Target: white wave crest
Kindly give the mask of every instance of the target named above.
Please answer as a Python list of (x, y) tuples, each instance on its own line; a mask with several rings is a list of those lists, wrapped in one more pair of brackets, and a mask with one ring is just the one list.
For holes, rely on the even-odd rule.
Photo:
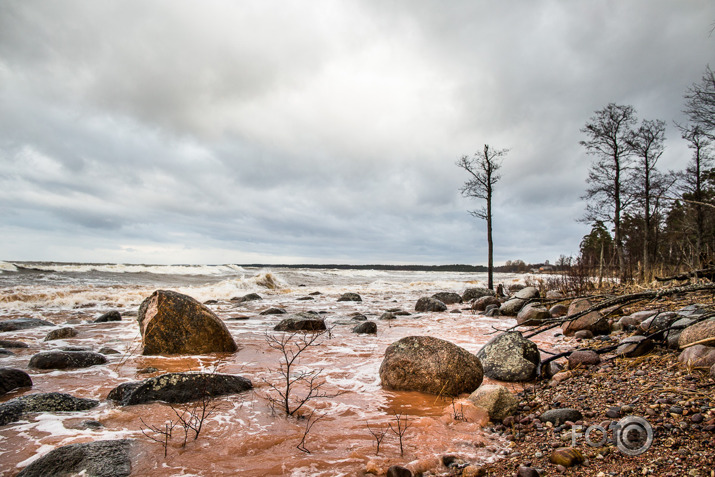
[(13, 264), (8, 262), (0, 261), (0, 273), (7, 272), (15, 272), (19, 269)]
[(228, 264), (224, 265), (150, 265), (118, 264), (81, 264), (59, 263), (26, 263), (21, 266), (31, 269), (44, 271), (61, 272), (74, 272), (79, 273), (95, 271), (110, 273), (145, 273), (171, 275), (209, 275), (213, 276), (230, 275), (240, 273), (245, 273), (245, 269), (237, 265)]

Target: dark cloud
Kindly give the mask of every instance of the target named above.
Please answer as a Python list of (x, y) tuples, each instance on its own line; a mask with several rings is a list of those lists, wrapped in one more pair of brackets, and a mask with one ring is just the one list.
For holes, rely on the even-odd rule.
[[(643, 118), (681, 119), (682, 93), (715, 58), (710, 30), (715, 8), (709, 1), (559, 2), (341, 2), (321, 1), (304, 4), (264, 1), (234, 3), (217, 1), (53, 2), (0, 0), (0, 227), (6, 259), (191, 262), (296, 261), (475, 263), (485, 261), (484, 224), (466, 214), (481, 205), (460, 197), (458, 189), (465, 178), (454, 162), (487, 144), (509, 150), (497, 190), (495, 228), (497, 261), (519, 258), (533, 262), (575, 252), (588, 227), (575, 221), (583, 214), (582, 192), (590, 160), (579, 145), (580, 129), (595, 110), (610, 102), (633, 104)], [(683, 168), (688, 153), (672, 126), (662, 168)]]

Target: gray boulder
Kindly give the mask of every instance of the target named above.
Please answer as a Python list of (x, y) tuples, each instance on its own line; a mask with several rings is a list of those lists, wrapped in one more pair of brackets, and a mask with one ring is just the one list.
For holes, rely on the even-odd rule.
[(21, 330), (28, 329), (36, 327), (45, 326), (55, 326), (54, 323), (45, 320), (34, 318), (18, 318), (4, 321), (0, 321), (0, 332), (16, 331)]
[(557, 426), (567, 422), (565, 421), (575, 422), (583, 419), (582, 413), (578, 410), (573, 408), (560, 408), (558, 409), (551, 409), (546, 411), (540, 415), (539, 420), (543, 422), (549, 422)]
[(537, 305), (529, 304), (521, 309), (517, 315), (516, 319), (517, 321), (517, 325), (524, 326), (536, 326), (551, 318), (551, 315), (547, 309)]
[(25, 372), (19, 369), (9, 368), (0, 368), (0, 396), (5, 394), (15, 389), (25, 387), (32, 387), (32, 381), (29, 375)]
[(568, 307), (562, 304), (556, 304), (549, 309), (549, 312), (552, 317), (559, 317), (567, 315), (568, 311)]
[(631, 336), (620, 341), (615, 353), (616, 355), (628, 357), (630, 358), (642, 356), (648, 353), (654, 349), (655, 345), (654, 341), (644, 336)]
[(496, 336), (487, 342), (481, 350), (477, 353), (477, 357), (481, 360), (485, 375), (493, 379), (511, 382), (527, 381), (536, 377), (537, 369), (540, 362), (540, 354), (536, 344), (524, 338), (519, 331), (509, 331)]
[(41, 352), (31, 357), (29, 364), (30, 367), (40, 369), (58, 369), (83, 368), (107, 363), (107, 358), (103, 354), (86, 351), (48, 351)]
[(524, 300), (529, 300), (539, 298), (540, 294), (538, 289), (534, 287), (525, 287), (515, 293), (513, 297)]
[(459, 294), (451, 292), (440, 292), (431, 296), (447, 305), (452, 304), (462, 303), (462, 298)]
[(387, 349), (379, 371), (382, 386), (388, 389), (410, 391), (418, 391), (437, 395), (454, 396), (464, 393), (470, 393), (479, 387), (483, 378), (482, 366), (478, 358), (464, 349), (452, 343), (436, 338), (425, 336), (409, 336), (391, 344)]
[(491, 295), (487, 295), (476, 299), (472, 305), (472, 309), (476, 311), (485, 311), (489, 305), (494, 305), (499, 306), (502, 304), (497, 297)]
[(441, 301), (431, 297), (421, 297), (417, 302), (415, 307), (415, 311), (420, 312), (442, 312), (447, 310), (447, 306)]
[(670, 330), (664, 332), (664, 336), (666, 339), (668, 348), (673, 349), (678, 349), (679, 347), (678, 343), (680, 335), (684, 329), (691, 325), (695, 323), (696, 318), (682, 317), (672, 324)]
[(485, 409), (492, 420), (502, 420), (516, 411), (519, 401), (507, 388), (501, 385), (482, 385), (467, 398), (474, 404)]
[(128, 477), (131, 473), (131, 460), (133, 440), (125, 439), (123, 440), (109, 440), (72, 444), (57, 448), (33, 462), (19, 473), (17, 477), (73, 476), (78, 475), (84, 475), (96, 477)]
[[(610, 324), (604, 317), (600, 311), (594, 311), (569, 322), (565, 322), (562, 326), (563, 333), (567, 336), (571, 336), (577, 331), (585, 329), (589, 330), (595, 335), (610, 333)], [(573, 315), (585, 311), (594, 305), (589, 299), (576, 299), (570, 305), (568, 311), (568, 315)]]
[(213, 373), (168, 373), (141, 381), (123, 383), (110, 392), (106, 399), (117, 401), (121, 406), (133, 405), (156, 401), (162, 401), (170, 403), (182, 403), (198, 400), (206, 396), (217, 396), (242, 393), (253, 388), (251, 381), (241, 376)]
[(462, 295), (463, 302), (469, 302), (475, 299), (480, 298), (484, 296), (495, 296), (495, 291), (485, 288), (468, 288)]
[(0, 426), (5, 425), (20, 420), (24, 414), (28, 413), (51, 412), (74, 412), (87, 410), (97, 406), (99, 402), (95, 400), (79, 398), (67, 394), (54, 392), (52, 393), (40, 393), (28, 395), (12, 399), (4, 403), (0, 404)]
[(512, 316), (516, 316), (519, 312), (524, 306), (528, 301), (517, 298), (512, 298), (501, 304), (499, 310), (502, 315)]

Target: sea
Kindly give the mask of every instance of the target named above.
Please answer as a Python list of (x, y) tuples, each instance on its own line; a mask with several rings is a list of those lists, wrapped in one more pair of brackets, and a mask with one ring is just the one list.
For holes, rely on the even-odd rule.
[[(88, 411), (73, 413), (42, 413), (25, 416), (22, 421), (0, 427), (0, 476), (13, 475), (49, 451), (68, 444), (113, 439), (133, 439), (132, 475), (172, 476), (177, 475), (215, 476), (231, 475), (347, 476), (370, 472), (384, 474), (389, 466), (399, 464), (414, 470), (439, 472), (442, 455), (454, 455), (466, 462), (483, 463), (509, 455), (510, 443), (489, 429), (484, 415), (465, 399), (386, 390), (380, 385), (379, 368), (388, 345), (406, 336), (426, 335), (448, 340), (475, 354), (494, 335), (515, 325), (514, 318), (488, 317), (472, 311), (468, 304), (454, 304), (442, 313), (418, 313), (414, 310), (417, 299), (440, 292), (463, 293), (467, 288), (486, 287), (486, 273), (431, 271), (220, 265), (139, 265), (0, 261), (0, 321), (25, 317), (41, 318), (56, 325), (0, 333), (0, 340), (22, 341), (28, 348), (7, 348), (11, 354), (0, 355), (0, 366), (24, 369), (33, 379), (33, 387), (14, 390), (0, 398), (1, 403), (20, 396), (41, 392), (60, 392), (100, 401), (98, 406)], [(244, 376), (253, 382), (253, 391), (216, 400), (217, 410), (207, 418), (200, 436), (187, 440), (175, 435), (163, 446), (154, 430), (176, 420), (176, 410), (162, 402), (122, 407), (106, 398), (117, 385), (170, 372), (218, 372)], [(158, 289), (178, 291), (206, 304), (227, 326), (240, 348), (236, 353), (193, 356), (143, 356), (136, 316), (140, 303)], [(329, 398), (310, 399), (299, 417), (287, 417), (275, 407), (276, 390), (282, 389), (283, 355), (268, 345), (275, 325), (286, 316), (311, 310), (323, 315), (331, 331), (299, 355), (293, 371), (317, 373)], [(70, 370), (36, 370), (28, 367), (30, 357), (38, 352), (64, 348), (94, 350), (110, 347), (118, 352), (108, 356), (109, 364)], [(537, 345), (545, 352), (558, 352), (565, 344), (555, 331), (539, 335)], [(356, 313), (378, 323), (378, 335), (353, 334)], [(534, 275), (495, 273), (495, 282), (508, 287), (540, 278)], [(44, 341), (49, 330), (59, 327), (73, 327), (78, 333), (72, 338)], [(96, 318), (109, 311), (120, 311), (122, 321), (94, 324)], [(394, 429), (398, 416), (409, 424), (401, 445)], [(253, 292), (261, 299), (240, 303), (234, 299)], [(360, 294), (361, 301), (338, 301), (347, 292)], [(282, 308), (286, 315), (262, 315), (268, 308)], [(387, 310), (398, 313), (395, 320), (379, 320)], [(291, 391), (297, 399), (307, 390), (298, 388)], [(523, 385), (503, 383), (516, 393)], [(376, 434), (384, 433), (378, 452)], [(316, 421), (307, 432), (310, 413)]]

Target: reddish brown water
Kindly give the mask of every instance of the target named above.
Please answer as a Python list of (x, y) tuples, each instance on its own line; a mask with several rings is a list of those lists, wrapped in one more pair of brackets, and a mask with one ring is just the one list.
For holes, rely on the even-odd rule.
[[(3, 358), (2, 365), (26, 369), (30, 356), (39, 351), (67, 346), (112, 347), (124, 354), (110, 356), (109, 365), (68, 371), (30, 371), (34, 384), (33, 388), (1, 397), (0, 402), (28, 393), (58, 391), (102, 401), (98, 408), (82, 413), (32, 415), (25, 421), (0, 428), (0, 475), (13, 475), (35, 458), (60, 445), (106, 439), (133, 438), (139, 442), (133, 461), (133, 475), (239, 475), (252, 476), (279, 475), (357, 475), (369, 468), (381, 474), (392, 464), (406, 464), (415, 470), (438, 469), (441, 455), (453, 454), (474, 462), (484, 462), (509, 449), (508, 443), (483, 430), (484, 416), (461, 400), (456, 403), (430, 395), (413, 392), (392, 392), (380, 388), (378, 370), (388, 344), (408, 335), (428, 335), (448, 340), (474, 353), (498, 330), (514, 325), (511, 319), (490, 319), (470, 312), (409, 315), (390, 322), (378, 321), (379, 335), (353, 335), (348, 315), (357, 310), (375, 320), (382, 310), (400, 306), (408, 310), (415, 297), (383, 293), (363, 294), (363, 303), (337, 302), (337, 295), (322, 295), (309, 302), (297, 300), (303, 293), (290, 290), (272, 294), (268, 301), (254, 302), (237, 307), (226, 301), (212, 307), (226, 322), (241, 349), (236, 354), (216, 356), (141, 357), (137, 323), (130, 316), (118, 323), (72, 325), (80, 332), (76, 338), (44, 343), (47, 328), (1, 334), (3, 339), (20, 339), (30, 344), (30, 349), (16, 350), (16, 356)], [(182, 439), (175, 434), (164, 457), (164, 448), (142, 435), (142, 418), (147, 425), (161, 426), (175, 415), (168, 406), (158, 403), (121, 408), (106, 400), (107, 393), (120, 383), (172, 371), (211, 370), (245, 376), (255, 384), (253, 392), (218, 399), (218, 411), (208, 419), (199, 438), (182, 447)], [(326, 391), (339, 397), (309, 401), (305, 411), (321, 417), (304, 440), (310, 454), (297, 450), (307, 421), (286, 417), (269, 406), (270, 383), (279, 384), (280, 354), (267, 345), (266, 334), (281, 316), (257, 316), (257, 312), (269, 306), (283, 306), (290, 312), (323, 309), (328, 323), (334, 325), (333, 332), (301, 355), (298, 370), (322, 370)], [(395, 423), (395, 412), (407, 418), (410, 425), (403, 438), (404, 456), (400, 455), (398, 437), (389, 431), (376, 457), (375, 440), (367, 428), (383, 429)], [(88, 318), (79, 311), (43, 315), (52, 321), (61, 324), (69, 319)], [(553, 333), (545, 333), (537, 343), (546, 350), (556, 347)], [(82, 420), (98, 419), (104, 426), (98, 430), (81, 429)], [(160, 371), (146, 376), (137, 371), (152, 366)], [(237, 315), (248, 315), (249, 320), (229, 320)], [(454, 409), (464, 414), (465, 419), (454, 419)]]

